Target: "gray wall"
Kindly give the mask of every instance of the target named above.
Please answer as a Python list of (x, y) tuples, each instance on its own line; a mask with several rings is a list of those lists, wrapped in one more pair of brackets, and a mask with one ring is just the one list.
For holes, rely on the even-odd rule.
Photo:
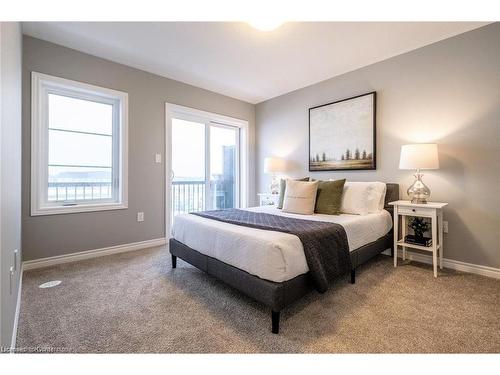
[(21, 69), (22, 37), (20, 23), (2, 22), (0, 26), (0, 154), (0, 253), (1, 303), (0, 314), (1, 318), (0, 345), (4, 347), (10, 347), (20, 280), (20, 257), (17, 258), (16, 270), (12, 282), (12, 290), (10, 286), (10, 267), (14, 265), (14, 250), (21, 252)]
[[(498, 191), (500, 184), (500, 24), (496, 23), (322, 82), (258, 104), (256, 108), (256, 171), (258, 191), (266, 191), (270, 176), (263, 175), (263, 158), (270, 155), (287, 157), (291, 164), (289, 176), (312, 176), (316, 178), (345, 178), (355, 181), (368, 181), (377, 180), (400, 183), (404, 193), (413, 180), (411, 172), (398, 170), (398, 165), (401, 145), (406, 143), (435, 142), (439, 144), (441, 169), (427, 172), (424, 177), (433, 192), (431, 200), (450, 202), (445, 211), (445, 220), (449, 220), (449, 234), (445, 236), (445, 258), (500, 268), (500, 195)], [(377, 91), (377, 171), (330, 172), (308, 172), (308, 108), (370, 91)]]
[[(250, 125), (250, 143), (253, 150), (254, 126), (254, 106), (248, 103), (112, 62), (44, 41), (24, 36), (23, 51), (23, 254), (23, 260), (28, 260), (158, 238), (165, 236), (165, 164), (154, 164), (154, 154), (160, 151), (165, 157), (165, 102), (173, 103), (247, 120)], [(30, 71), (35, 71), (127, 92), (129, 96), (129, 209), (123, 210), (30, 217), (29, 212), (30, 196)], [(135, 218), (138, 211), (145, 212), (145, 222), (138, 223)], [(251, 160), (250, 179), (254, 180), (254, 168)], [(250, 197), (255, 197), (254, 186), (251, 186)]]

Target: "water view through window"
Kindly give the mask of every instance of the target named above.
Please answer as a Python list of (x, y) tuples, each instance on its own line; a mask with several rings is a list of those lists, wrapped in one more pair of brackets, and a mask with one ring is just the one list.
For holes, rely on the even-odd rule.
[(48, 129), (49, 133), (48, 144), (48, 201), (66, 201), (111, 199), (113, 194), (112, 183), (113, 147), (113, 105), (53, 94), (48, 94)]

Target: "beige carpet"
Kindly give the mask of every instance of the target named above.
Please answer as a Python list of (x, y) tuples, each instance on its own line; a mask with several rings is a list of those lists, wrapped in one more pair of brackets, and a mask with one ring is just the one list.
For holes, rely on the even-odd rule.
[[(243, 353), (270, 352), (500, 352), (500, 280), (444, 270), (436, 280), (428, 266), (408, 262), (394, 270), (390, 257), (381, 256), (359, 268), (356, 285), (349, 284), (347, 278), (339, 280), (333, 288), (323, 295), (313, 292), (284, 311), (279, 335), (270, 334), (270, 311), (180, 260), (176, 270), (171, 269), (169, 251), (157, 248), (105, 257), (26, 272), (23, 281), (22, 300), (17, 345), (23, 351), (34, 351), (38, 348), (67, 352), (239, 352)], [(39, 289), (37, 285), (51, 280), (62, 280), (62, 285), (49, 289)]]

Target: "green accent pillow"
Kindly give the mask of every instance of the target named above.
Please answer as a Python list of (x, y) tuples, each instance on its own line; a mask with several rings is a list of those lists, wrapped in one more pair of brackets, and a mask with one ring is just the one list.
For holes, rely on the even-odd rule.
[(341, 206), (343, 190), (346, 179), (330, 181), (320, 181), (318, 187), (315, 208), (315, 213), (322, 214), (339, 215)]
[[(286, 186), (286, 179), (281, 179), (280, 182), (280, 188), (277, 207), (278, 209), (282, 209), (283, 207), (284, 197)], [(309, 181), (309, 177), (304, 177), (306, 178), (293, 179), (296, 181)]]

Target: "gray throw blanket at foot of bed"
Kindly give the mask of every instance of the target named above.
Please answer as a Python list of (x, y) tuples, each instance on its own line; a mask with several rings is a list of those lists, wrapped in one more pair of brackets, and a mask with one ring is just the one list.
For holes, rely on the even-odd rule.
[(335, 223), (298, 219), (258, 212), (236, 209), (212, 210), (211, 211), (193, 212), (192, 214), (206, 218), (243, 226), (260, 229), (283, 232), (296, 235), (302, 242), (307, 263), (316, 288), (321, 293), (327, 290), (330, 282), (336, 277), (351, 271), (351, 263), (346, 232), (342, 226)]

